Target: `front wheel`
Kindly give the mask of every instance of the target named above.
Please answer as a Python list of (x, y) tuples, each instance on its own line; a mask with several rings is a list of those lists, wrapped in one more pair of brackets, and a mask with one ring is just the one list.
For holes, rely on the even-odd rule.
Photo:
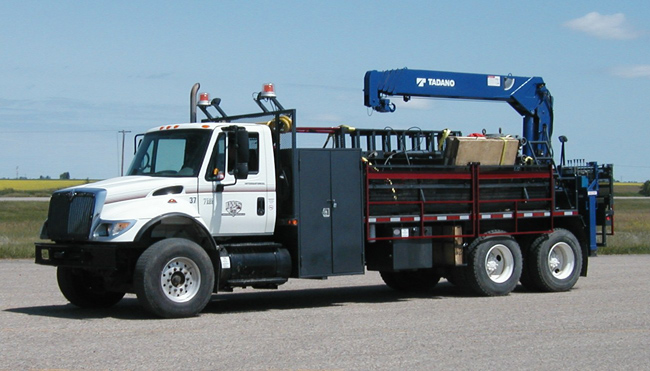
[(206, 252), (197, 244), (189, 240), (177, 238), (172, 238), (159, 241), (150, 246), (140, 257), (137, 262), (134, 275), (134, 286), (139, 302), (150, 312), (161, 317), (170, 318), (188, 317), (197, 315), (210, 301), (215, 278), (212, 263)]
[(580, 244), (572, 233), (567, 230), (561, 229), (557, 229), (548, 235), (541, 236), (533, 242), (526, 265), (526, 269), (533, 289), (549, 292), (557, 292), (570, 290), (576, 283), (580, 276), (582, 265), (582, 254)]
[(468, 258), (468, 264), (466, 274), (468, 286), (479, 295), (492, 296), (500, 296), (509, 294), (516, 286), (520, 278), (522, 270), (522, 256), (520, 247), (512, 237), (508, 236), (488, 236), (477, 238), (469, 247)]
[(74, 305), (83, 308), (107, 308), (112, 306), (119, 302), (124, 296), (125, 292), (118, 292), (108, 291), (105, 286), (104, 279), (101, 275), (80, 268), (62, 267), (57, 267), (57, 280), (60, 290), (67, 300)]

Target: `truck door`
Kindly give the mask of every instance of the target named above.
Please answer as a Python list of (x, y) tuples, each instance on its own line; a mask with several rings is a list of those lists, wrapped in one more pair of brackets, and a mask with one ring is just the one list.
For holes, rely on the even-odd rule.
[(206, 178), (200, 193), (199, 208), (201, 216), (209, 227), (213, 235), (251, 235), (272, 233), (275, 223), (275, 180), (272, 160), (262, 153), (269, 148), (264, 145), (267, 134), (263, 131), (249, 130), (248, 141), (249, 156), (248, 161), (248, 176), (244, 179), (236, 179), (235, 172), (234, 133), (220, 133), (215, 142), (211, 159), (206, 174)]

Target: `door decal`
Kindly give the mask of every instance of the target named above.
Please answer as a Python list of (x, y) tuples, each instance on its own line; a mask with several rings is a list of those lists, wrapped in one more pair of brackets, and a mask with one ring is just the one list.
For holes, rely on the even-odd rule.
[(244, 215), (246, 214), (241, 212), (242, 208), (242, 202), (238, 201), (230, 201), (226, 202), (225, 207), (226, 213), (221, 214), (224, 216), (246, 216)]

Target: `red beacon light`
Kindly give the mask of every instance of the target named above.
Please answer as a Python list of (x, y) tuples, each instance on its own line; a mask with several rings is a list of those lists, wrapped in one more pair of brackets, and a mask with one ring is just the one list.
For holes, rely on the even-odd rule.
[(200, 106), (210, 106), (211, 104), (210, 100), (209, 93), (200, 93), (200, 96), (198, 104)]
[(273, 83), (268, 83), (263, 85), (263, 88), (261, 94), (260, 92), (260, 97), (265, 98), (274, 98), (277, 96), (276, 95)]

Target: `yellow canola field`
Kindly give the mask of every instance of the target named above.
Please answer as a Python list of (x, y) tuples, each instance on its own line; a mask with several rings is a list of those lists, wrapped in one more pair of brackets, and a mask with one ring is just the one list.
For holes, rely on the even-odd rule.
[(86, 184), (93, 181), (83, 180), (70, 180), (48, 179), (29, 179), (25, 180), (11, 179), (0, 179), (0, 190), (7, 189), (12, 189), (18, 191), (27, 191), (50, 190), (55, 190), (82, 184)]
[(637, 182), (625, 182), (627, 183), (621, 182), (615, 182), (614, 184), (615, 188), (617, 186), (635, 186), (640, 187), (644, 184), (643, 183)]

